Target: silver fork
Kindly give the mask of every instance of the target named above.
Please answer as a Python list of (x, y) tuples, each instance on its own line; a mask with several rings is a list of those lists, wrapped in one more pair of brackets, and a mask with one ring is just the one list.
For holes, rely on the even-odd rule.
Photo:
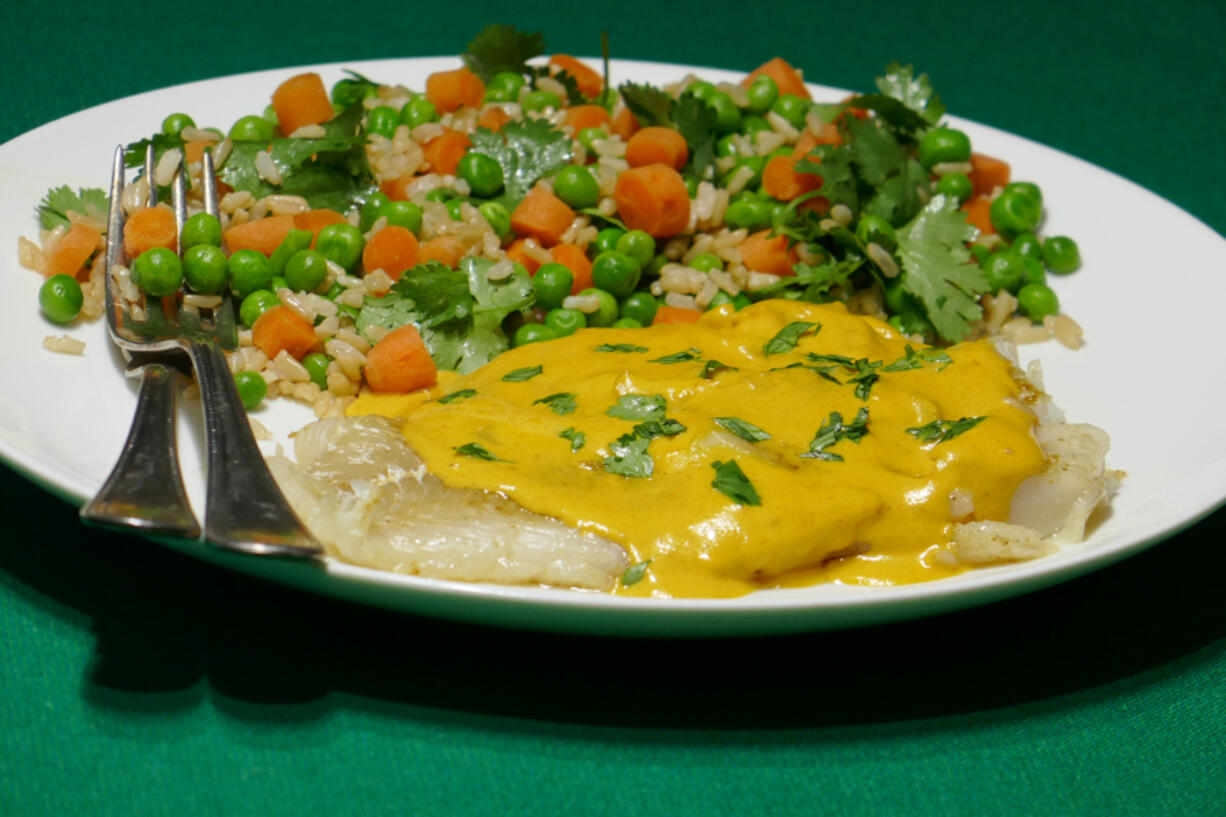
[[(98, 495), (80, 511), (85, 521), (194, 538), (201, 533), (186, 497), (178, 467), (175, 433), (174, 365), (187, 359), (195, 372), (204, 411), (207, 450), (204, 540), (224, 549), (257, 555), (312, 557), (322, 553), (321, 547), (292, 511), (269, 472), (253, 436), (222, 349), (237, 345), (233, 300), (227, 293), (218, 307), (201, 319), (185, 311), (167, 315), (158, 299), (146, 299), (147, 315), (135, 316), (122, 302), (112, 270), (122, 262), (124, 149), (116, 148), (112, 177), (105, 280), (107, 326), (111, 337), (129, 360), (129, 371), (141, 369), (143, 379), (136, 415), (120, 458)], [(219, 213), (212, 154), (204, 153), (203, 189), (205, 210), (216, 217)], [(180, 235), (186, 216), (186, 179), (181, 165), (173, 182), (173, 206)], [(150, 187), (149, 204), (156, 203), (152, 145), (147, 149), (144, 173)]]

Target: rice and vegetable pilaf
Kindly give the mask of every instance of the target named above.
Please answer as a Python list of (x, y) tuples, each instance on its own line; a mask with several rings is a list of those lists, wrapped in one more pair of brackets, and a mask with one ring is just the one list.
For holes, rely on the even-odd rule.
[[(432, 386), (439, 370), (472, 371), (510, 347), (566, 335), (586, 326), (630, 327), (695, 320), (704, 310), (772, 298), (843, 302), (854, 312), (882, 318), (917, 341), (942, 344), (997, 333), (1022, 343), (1055, 337), (1068, 347), (1081, 345), (1081, 329), (1063, 312), (1046, 276), (1072, 272), (1081, 264), (1075, 242), (1062, 236), (1039, 238), (1043, 196), (1033, 183), (1012, 181), (1008, 163), (973, 151), (967, 134), (943, 124), (944, 108), (925, 75), (891, 64), (872, 93), (814, 102), (797, 69), (777, 57), (735, 83), (714, 83), (692, 76), (663, 87), (622, 81), (562, 53), (547, 59), (542, 38), (495, 24), (478, 33), (455, 69), (432, 74), (420, 90), (353, 73), (327, 90), (317, 74), (296, 75), (273, 90), (267, 110), (239, 118), (225, 133), (173, 112), (156, 135), (128, 146), (130, 165), (139, 164), (151, 142), (157, 157), (152, 183), (164, 188), (182, 162), (190, 172), (189, 220), (181, 235), (167, 206), (141, 208), (150, 180), (142, 177), (125, 189), (127, 267), (117, 270), (120, 291), (135, 305), (146, 295), (176, 295), (182, 310), (211, 310), (227, 288), (241, 301), (240, 349), (229, 358), (248, 407), (277, 394), (310, 403), (319, 417), (340, 415), (363, 387), (396, 391)], [(61, 325), (102, 315), (106, 198), (102, 190), (53, 188), (39, 207), (42, 232), (19, 243), (20, 263), (48, 277), (39, 297), (45, 317)], [(200, 177), (203, 152), (211, 151), (222, 186), (220, 222), (201, 212)], [(57, 352), (80, 352), (79, 342), (60, 335), (44, 344)]]

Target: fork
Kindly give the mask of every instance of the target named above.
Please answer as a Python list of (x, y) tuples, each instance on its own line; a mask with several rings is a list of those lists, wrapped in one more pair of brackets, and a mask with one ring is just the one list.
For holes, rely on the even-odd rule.
[[(124, 149), (117, 147), (114, 159), (108, 227), (105, 285), (107, 325), (110, 336), (129, 360), (129, 371), (142, 370), (142, 385), (134, 420), (120, 458), (98, 495), (80, 511), (85, 521), (195, 538), (201, 533), (183, 489), (175, 443), (175, 366), (188, 359), (196, 376), (204, 411), (207, 453), (204, 540), (223, 549), (257, 555), (314, 558), (323, 550), (294, 514), (272, 478), (254, 438), (222, 348), (237, 346), (233, 299), (226, 293), (211, 315), (197, 315), (178, 309), (179, 299), (146, 299), (144, 315), (134, 315), (132, 309), (122, 305), (114, 272), (122, 260)], [(212, 154), (204, 153), (203, 186), (205, 211), (217, 217), (219, 210)], [(173, 180), (172, 198), (179, 234), (186, 219), (186, 181), (182, 163)], [(149, 205), (156, 203), (152, 145), (146, 151), (144, 175), (149, 185)]]

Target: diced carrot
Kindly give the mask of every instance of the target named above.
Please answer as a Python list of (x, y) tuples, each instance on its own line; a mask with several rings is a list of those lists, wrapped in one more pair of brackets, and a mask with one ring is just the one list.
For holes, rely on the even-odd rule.
[(511, 116), (504, 111), (501, 107), (493, 106), (482, 112), (476, 122), (477, 126), (496, 132), (500, 131), (505, 124), (511, 121)]
[(437, 261), (451, 268), (457, 268), (461, 259), (464, 255), (466, 249), (462, 240), (453, 235), (441, 235), (420, 244), (418, 263), (425, 263), (429, 261)]
[(593, 286), (592, 269), (592, 262), (582, 248), (573, 244), (562, 243), (553, 247), (551, 251), (555, 262), (563, 265), (571, 271), (573, 279), (571, 294), (578, 294), (583, 290)]
[(780, 57), (775, 57), (751, 72), (742, 80), (741, 85), (746, 88), (760, 75), (765, 75), (773, 79), (778, 87), (779, 94), (793, 94), (803, 99), (812, 99), (798, 71)]
[(657, 310), (653, 320), (653, 324), (668, 324), (691, 323), (698, 321), (702, 314), (700, 310), (665, 305), (661, 305)]
[(270, 256), (282, 242), (291, 229), (294, 229), (294, 215), (282, 214), (247, 222), (230, 227), (224, 234), (225, 247), (232, 253), (241, 249), (253, 249)]
[(627, 142), (625, 156), (627, 162), (632, 168), (658, 163), (680, 170), (685, 164), (688, 158), (688, 146), (684, 137), (677, 131), (671, 128), (659, 126), (650, 126), (638, 130)]
[(622, 107), (617, 114), (613, 116), (611, 124), (612, 133), (620, 136), (623, 141), (627, 141), (639, 130), (641, 126), (637, 118), (628, 107)]
[(506, 254), (512, 261), (520, 263), (528, 270), (529, 274), (535, 274), (541, 263), (526, 252), (525, 247), (527, 239), (523, 238), (516, 238), (506, 249)]
[(272, 103), (277, 115), (278, 125), (282, 133), (288, 136), (295, 132), (299, 127), (324, 123), (333, 117), (334, 110), (321, 77), (317, 73), (309, 72), (294, 76), (284, 81), (272, 94)]
[(603, 78), (598, 72), (571, 56), (564, 54), (555, 54), (550, 57), (549, 63), (574, 77), (580, 92), (589, 99), (593, 99), (599, 96), (603, 88)]
[(397, 225), (388, 225), (373, 235), (365, 244), (362, 255), (363, 266), (367, 273), (380, 268), (394, 280), (398, 279), (404, 272), (417, 264), (420, 252), (417, 237), (407, 228)]
[(383, 182), (380, 186), (380, 190), (392, 200), (397, 201), (401, 201), (408, 200), (408, 188), (418, 177), (412, 174), (407, 174), (397, 178)]
[(574, 135), (587, 128), (598, 128), (605, 129), (607, 133), (612, 124), (612, 119), (607, 109), (600, 105), (579, 105), (566, 108), (563, 115), (563, 124), (571, 128)]
[(164, 247), (177, 251), (177, 224), (173, 213), (168, 207), (147, 207), (136, 211), (129, 216), (124, 226), (123, 237), (124, 249), (130, 259), (134, 259), (147, 250), (156, 247)]
[(68, 229), (45, 259), (46, 264), (44, 272), (48, 277), (59, 274), (75, 277), (84, 269), (88, 260), (102, 244), (102, 236), (99, 231), (83, 223), (77, 223)]
[(974, 196), (982, 196), (989, 195), (998, 187), (1003, 187), (1009, 183), (1011, 175), (1011, 168), (1007, 162), (984, 154), (972, 153), (971, 158), (972, 171), (969, 175), (972, 182), (972, 192)]
[(628, 228), (642, 230), (656, 238), (671, 237), (683, 232), (688, 225), (690, 212), (690, 199), (684, 180), (676, 170), (664, 164), (653, 164), (621, 171), (617, 180), (614, 193), (619, 215)]
[(968, 222), (979, 229), (981, 234), (988, 235), (996, 233), (990, 217), (990, 210), (991, 200), (985, 196), (979, 195), (970, 198), (962, 204), (961, 209), (965, 214)]
[(409, 323), (391, 331), (377, 342), (367, 354), (364, 371), (365, 380), (372, 391), (382, 393), (405, 393), (434, 386), (438, 380), (438, 371), (418, 330)]
[(801, 134), (790, 155), (796, 159), (805, 158), (818, 144), (826, 144), (837, 147), (843, 143), (842, 136), (836, 124), (823, 122), (817, 136), (807, 127)]
[(750, 235), (737, 246), (743, 263), (748, 270), (784, 276), (795, 275), (793, 265), (799, 260), (795, 248), (789, 248), (787, 236), (779, 235), (771, 237), (768, 229)]
[(465, 66), (449, 71), (436, 72), (427, 77), (425, 95), (440, 113), (452, 112), (464, 106), (473, 107), (480, 105), (485, 95), (485, 87), (483, 81), (474, 73)]
[(544, 247), (551, 247), (559, 243), (575, 217), (575, 213), (562, 199), (541, 187), (535, 187), (524, 197), (511, 214), (511, 226), (515, 233), (520, 236), (536, 238)]
[[(293, 219), (295, 229), (311, 231), (316, 238), (323, 228), (331, 225), (345, 222), (345, 217), (338, 212), (330, 209), (322, 208), (294, 214)], [(312, 238), (312, 248), (316, 239)]]
[(822, 178), (814, 174), (797, 172), (795, 166), (798, 160), (788, 156), (775, 156), (768, 161), (762, 172), (762, 190), (779, 201), (790, 201), (805, 193), (819, 189), (822, 183)]
[(276, 305), (264, 312), (255, 322), (252, 327), (252, 343), (272, 359), (283, 350), (296, 359), (301, 359), (315, 346), (317, 339), (314, 329), (311, 323), (284, 305)]
[(201, 161), (205, 150), (213, 147), (217, 144), (217, 140), (205, 139), (199, 139), (185, 141), (184, 146), (184, 158), (189, 163)]
[(823, 217), (829, 214), (831, 207), (830, 201), (824, 196), (819, 195), (805, 200), (799, 203), (796, 209), (799, 211), (811, 211)]
[(455, 173), (459, 163), (471, 145), (471, 141), (468, 135), (462, 131), (449, 128), (445, 128), (443, 133), (426, 143), (423, 148), (425, 158), (430, 165), (430, 169), (437, 173), (447, 175)]

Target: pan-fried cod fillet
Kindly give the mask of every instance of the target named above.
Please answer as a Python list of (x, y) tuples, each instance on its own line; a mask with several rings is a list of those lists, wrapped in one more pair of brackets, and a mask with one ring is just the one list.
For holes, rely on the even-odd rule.
[(448, 487), (429, 471), (399, 434), (400, 422), (376, 416), (319, 420), (296, 434), (294, 440), (295, 462), (284, 456), (269, 457), (269, 465), (291, 504), (314, 533), (339, 559), (388, 571), (445, 579), (512, 584), (543, 584), (608, 591), (629, 565), (622, 547), (531, 512), (496, 494)]

